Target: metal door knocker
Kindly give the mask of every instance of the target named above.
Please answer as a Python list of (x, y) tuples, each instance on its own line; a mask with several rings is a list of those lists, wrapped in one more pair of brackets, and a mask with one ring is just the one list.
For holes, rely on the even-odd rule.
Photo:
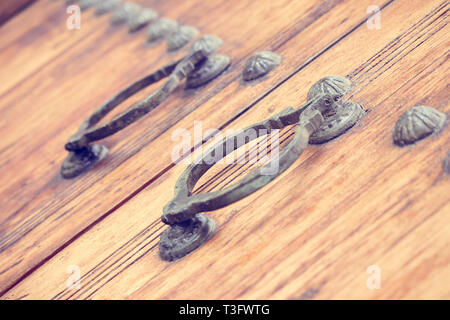
[[(209, 239), (215, 232), (215, 221), (201, 212), (217, 210), (242, 199), (266, 185), (286, 170), (301, 154), (308, 144), (323, 143), (340, 135), (353, 126), (361, 119), (364, 113), (362, 106), (357, 103), (340, 99), (350, 91), (351, 84), (348, 79), (338, 76), (330, 76), (322, 79), (312, 86), (308, 95), (308, 102), (295, 109), (290, 106), (278, 114), (264, 121), (256, 123), (221, 141), (212, 147), (193, 163), (189, 165), (176, 182), (174, 198), (163, 208), (162, 222), (171, 226), (161, 234), (159, 245), (159, 253), (162, 260), (172, 261), (183, 257), (199, 247)], [(216, 163), (204, 160), (211, 157), (219, 161), (242, 146), (259, 137), (270, 134), (274, 131), (291, 125), (297, 125), (293, 138), (284, 149), (277, 154), (275, 159), (271, 160), (261, 168), (253, 170), (238, 182), (221, 190), (193, 195), (193, 189), (201, 177)], [(263, 174), (266, 169), (273, 168), (272, 161), (278, 161), (277, 169), (269, 174)], [(248, 131), (257, 132), (256, 136), (247, 134)], [(337, 85), (342, 82), (347, 85)]]
[[(327, 115), (336, 114), (340, 95), (324, 94), (295, 109), (290, 107), (278, 114), (262, 122), (256, 123), (237, 133), (224, 139), (206, 152), (200, 159), (189, 165), (179, 178), (175, 186), (175, 194), (173, 199), (164, 207), (162, 221), (171, 226), (161, 236), (159, 246), (161, 259), (171, 261), (184, 256), (197, 248), (212, 236), (215, 230), (215, 224), (212, 219), (201, 213), (222, 208), (247, 196), (266, 185), (287, 169), (301, 154), (308, 144), (310, 136), (319, 129), (324, 122)], [(293, 124), (298, 124), (294, 137), (286, 147), (279, 153), (277, 171), (269, 175), (262, 174), (264, 168), (270, 168), (272, 160), (260, 169), (255, 169), (239, 182), (221, 190), (207, 193), (192, 195), (193, 188), (199, 180), (214, 164), (204, 161), (206, 157), (210, 157), (214, 154), (220, 154), (222, 158), (250, 141), (243, 139), (239, 139), (239, 135), (249, 136), (245, 133), (250, 130), (270, 134), (273, 130), (280, 129)], [(231, 143), (235, 148), (228, 148)], [(253, 138), (261, 137), (258, 135)]]
[[(61, 168), (61, 175), (65, 178), (73, 178), (92, 167), (106, 156), (108, 149), (104, 146), (97, 144), (90, 145), (90, 143), (110, 136), (133, 123), (162, 103), (180, 84), (182, 80), (190, 75), (200, 63), (208, 57), (211, 52), (203, 48), (187, 55), (179, 61), (169, 64), (137, 81), (120, 92), (102, 105), (89, 116), (80, 126), (78, 132), (71, 137), (65, 145), (65, 149), (69, 151), (69, 154), (64, 161)], [(166, 81), (160, 88), (138, 103), (106, 124), (96, 127), (95, 126), (102, 118), (117, 106), (131, 96), (150, 85), (157, 82), (166, 77), (169, 77)]]

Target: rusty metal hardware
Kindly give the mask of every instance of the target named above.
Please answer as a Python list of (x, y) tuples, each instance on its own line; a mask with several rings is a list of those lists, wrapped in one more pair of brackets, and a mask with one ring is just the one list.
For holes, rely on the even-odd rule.
[[(90, 145), (90, 143), (110, 136), (130, 125), (155, 108), (159, 105), (180, 85), (181, 81), (194, 71), (197, 64), (206, 58), (211, 52), (202, 49), (186, 55), (186, 56), (179, 61), (169, 64), (137, 81), (120, 92), (102, 105), (89, 116), (81, 125), (77, 133), (72, 136), (65, 145), (66, 150), (68, 150), (69, 154), (62, 164), (61, 173), (64, 178), (72, 178), (89, 169), (104, 158), (108, 151), (106, 147), (99, 145)], [(131, 96), (150, 85), (157, 82), (167, 77), (169, 77), (160, 88), (141, 101), (110, 121), (109, 123), (96, 127), (95, 126), (102, 118), (117, 106)]]
[[(214, 234), (215, 224), (212, 219), (200, 213), (222, 208), (251, 194), (266, 185), (287, 169), (301, 154), (308, 145), (310, 136), (319, 129), (324, 122), (325, 114), (335, 114), (339, 105), (338, 101), (341, 96), (326, 93), (315, 98), (295, 109), (290, 107), (278, 114), (262, 122), (256, 123), (223, 140), (204, 153), (202, 157), (187, 167), (176, 183), (174, 198), (164, 207), (162, 221), (171, 226), (161, 236), (159, 247), (161, 258), (169, 261), (183, 257), (200, 246)], [(199, 180), (215, 163), (208, 163), (205, 158), (218, 154), (223, 158), (249, 141), (249, 139), (239, 139), (240, 134), (247, 138), (247, 131), (265, 132), (269, 134), (274, 131), (298, 123), (294, 137), (286, 147), (279, 153), (277, 157), (261, 168), (253, 170), (239, 182), (221, 190), (207, 193), (192, 195), (193, 188)], [(263, 174), (263, 170), (271, 167), (273, 161), (278, 161), (277, 171), (269, 175)], [(257, 138), (263, 135), (255, 135), (253, 139)], [(229, 148), (230, 143), (234, 148)]]

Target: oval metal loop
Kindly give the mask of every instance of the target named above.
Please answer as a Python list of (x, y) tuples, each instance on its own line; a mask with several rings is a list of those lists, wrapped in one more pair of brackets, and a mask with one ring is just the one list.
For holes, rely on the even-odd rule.
[[(211, 148), (201, 157), (187, 168), (179, 178), (175, 186), (175, 197), (164, 207), (162, 219), (164, 223), (172, 225), (192, 219), (197, 213), (215, 210), (224, 207), (245, 197), (263, 187), (283, 172), (299, 157), (308, 144), (309, 136), (319, 128), (324, 120), (322, 114), (336, 106), (335, 97), (331, 94), (324, 94), (319, 97), (295, 109), (291, 107), (264, 121), (254, 124), (239, 132), (223, 140)], [(240, 135), (249, 136), (245, 133), (251, 129), (258, 133), (263, 131), (269, 133), (276, 129), (281, 129), (286, 126), (299, 123), (292, 140), (277, 157), (261, 168), (252, 171), (239, 182), (219, 191), (192, 195), (193, 188), (199, 180), (215, 163), (207, 163), (205, 159), (218, 151), (221, 159), (248, 142), (264, 135), (256, 135), (250, 140), (238, 139)], [(273, 165), (273, 161), (278, 161), (277, 171), (270, 174), (261, 174), (265, 170), (269, 170)], [(229, 148), (229, 144), (233, 144), (234, 148)]]
[[(179, 61), (169, 64), (137, 81), (120, 92), (102, 105), (89, 116), (81, 125), (77, 133), (72, 136), (65, 145), (65, 149), (69, 151), (68, 155), (61, 166), (61, 173), (62, 177), (67, 179), (75, 177), (88, 170), (105, 158), (108, 152), (108, 148), (98, 144), (89, 145), (91, 142), (99, 140), (114, 134), (133, 123), (152, 110), (160, 104), (178, 87), (182, 80), (192, 73), (200, 61), (204, 60), (211, 52), (201, 49), (187, 55)], [(168, 78), (161, 87), (144, 99), (107, 123), (101, 126), (95, 127), (96, 124), (118, 105), (134, 94), (152, 84), (157, 82), (166, 77)]]
[[(97, 109), (82, 123), (77, 133), (72, 136), (65, 145), (66, 150), (71, 151), (79, 150), (86, 146), (91, 142), (99, 140), (108, 137), (133, 123), (162, 103), (179, 85), (181, 81), (195, 69), (195, 65), (203, 59), (207, 57), (208, 53), (204, 50), (199, 50), (188, 55), (179, 61), (169, 64), (139, 80), (120, 92)], [(165, 77), (169, 77), (166, 81), (160, 88), (138, 103), (120, 115), (116, 117), (108, 123), (96, 128), (93, 127), (107, 114), (117, 106), (131, 96), (150, 85), (159, 81)]]

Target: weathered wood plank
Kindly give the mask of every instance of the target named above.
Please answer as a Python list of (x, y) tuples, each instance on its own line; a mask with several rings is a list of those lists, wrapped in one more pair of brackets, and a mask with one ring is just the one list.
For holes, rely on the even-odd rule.
[[(449, 113), (446, 79), (448, 72), (448, 44), (445, 7), (416, 23), (440, 3), (430, 2), (427, 7), (413, 8), (409, 4), (396, 2), (383, 11), (383, 25), (381, 31), (369, 30), (362, 26), (255, 104), (227, 128), (237, 129), (266, 118), (289, 105), (297, 105), (304, 101), (308, 87), (319, 77), (326, 74), (351, 74), (354, 79), (365, 79), (356, 86), (353, 99), (364, 104), (370, 111), (358, 126), (340, 138), (324, 145), (310, 147), (289, 171), (261, 191), (227, 208), (210, 213), (220, 226), (218, 233), (203, 247), (183, 260), (169, 264), (158, 259), (156, 245), (163, 226), (158, 220), (163, 206), (171, 197), (174, 182), (185, 166), (179, 165), (166, 172), (137, 195), (79, 238), (6, 294), (6, 298), (30, 297), (47, 298), (293, 298), (449, 298), (448, 275), (449, 255), (441, 252), (450, 242), (445, 226), (448, 224), (449, 182), (440, 165), (450, 141), (449, 130), (412, 148), (397, 148), (392, 145), (391, 129), (399, 114), (413, 105), (427, 104)], [(382, 289), (373, 291), (366, 289), (367, 267), (376, 264), (382, 269)], [(76, 264), (82, 271), (82, 289), (75, 291), (66, 290), (67, 268)], [(170, 140), (169, 132), (159, 137), (153, 145)], [(144, 153), (134, 156), (134, 161), (145, 161)], [(279, 50), (284, 57), (289, 47), (289, 42)], [(194, 120), (192, 113), (180, 123)], [(233, 174), (240, 177), (245, 167)], [(361, 43), (370, 43), (360, 50)]]
[[(122, 87), (149, 71), (142, 69), (142, 61), (148, 61), (149, 70), (181, 55), (167, 55), (163, 46), (149, 49), (142, 45), (144, 34), (128, 35), (126, 31), (118, 32), (100, 23), (91, 29), (80, 29), (87, 35), (82, 44), (78, 44), (66, 54), (59, 54), (40, 74), (29, 77), (3, 98), (0, 107), (5, 114), (0, 129), (5, 138), (0, 143), (3, 155), (0, 171), (3, 181), (9, 181), (0, 187), (3, 211), (0, 229), (0, 255), (4, 264), (0, 277), (0, 288), (6, 288), (44, 261), (85, 228), (102, 219), (171, 166), (170, 150), (152, 149), (151, 142), (186, 115), (198, 109), (188, 121), (190, 127), (193, 119), (208, 119), (210, 125), (217, 127), (224, 124), (244, 107), (291, 74), (293, 70), (332, 45), (364, 19), (369, 1), (334, 1), (323, 3), (278, 2), (253, 3), (223, 1), (201, 6), (210, 13), (200, 20), (198, 12), (177, 6), (175, 12), (183, 23), (192, 24), (200, 28), (202, 32), (216, 34), (225, 40), (223, 51), (232, 58), (233, 66), (218, 80), (203, 88), (185, 92), (178, 90), (163, 107), (157, 109), (135, 126), (107, 140), (106, 144), (113, 148), (105, 162), (94, 170), (76, 180), (64, 181), (59, 177), (59, 166), (65, 155), (62, 146), (81, 121), (91, 110)], [(294, 37), (301, 40), (283, 50), (286, 62), (268, 80), (248, 88), (239, 83), (241, 69), (246, 57), (257, 51), (266, 49), (281, 50), (286, 42)], [(98, 82), (107, 89), (98, 88)], [(195, 9), (196, 3), (188, 3)], [(268, 24), (260, 25), (264, 19)], [(275, 9), (279, 14), (273, 15)], [(148, 94), (149, 90), (140, 95)]]
[(0, 26), (4, 23), (29, 5), (35, 1), (36, 0), (17, 0), (13, 1), (4, 1), (0, 2)]
[[(15, 89), (35, 73), (40, 73), (43, 68), (60, 54), (62, 54), (80, 42), (86, 34), (77, 30), (68, 31), (65, 22), (68, 16), (65, 11), (65, 7), (62, 2), (38, 1), (37, 2), (3, 25), (0, 30), (1, 35), (0, 40), (0, 58), (7, 63), (1, 65), (0, 82), (0, 96), (4, 99), (15, 95), (6, 93)], [(84, 15), (82, 21), (82, 25), (85, 30), (94, 28), (100, 21), (89, 15)]]

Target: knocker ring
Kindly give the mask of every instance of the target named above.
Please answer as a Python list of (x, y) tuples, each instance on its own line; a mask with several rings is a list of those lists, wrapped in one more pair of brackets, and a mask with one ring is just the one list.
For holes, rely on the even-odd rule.
[[(183, 257), (197, 248), (212, 236), (215, 230), (215, 223), (211, 218), (201, 213), (222, 208), (247, 196), (266, 185), (287, 169), (301, 154), (308, 145), (310, 136), (319, 130), (328, 115), (334, 116), (342, 102), (337, 102), (341, 96), (337, 94), (323, 94), (295, 109), (290, 107), (278, 114), (264, 121), (254, 124), (235, 134), (224, 139), (205, 152), (200, 159), (189, 165), (176, 182), (174, 198), (164, 207), (162, 221), (171, 226), (161, 236), (159, 246), (161, 259), (171, 261)], [(223, 158), (240, 147), (265, 134), (258, 134), (248, 139), (239, 139), (240, 134), (248, 138), (247, 131), (265, 132), (269, 134), (275, 130), (298, 123), (294, 137), (284, 149), (272, 160), (261, 168), (255, 169), (238, 182), (221, 190), (212, 192), (192, 195), (192, 191), (198, 181), (215, 163), (207, 163), (206, 158), (218, 154)], [(278, 161), (277, 170), (268, 174), (263, 173), (265, 169), (272, 168), (272, 161)], [(234, 148), (229, 148), (230, 143)]]
[[(61, 167), (61, 175), (66, 179), (75, 177), (88, 170), (103, 159), (108, 154), (108, 148), (99, 144), (94, 144), (90, 145), (89, 143), (108, 137), (123, 129), (136, 121), (159, 105), (180, 85), (181, 81), (193, 72), (199, 63), (207, 58), (211, 52), (202, 48), (186, 55), (185, 57), (173, 63), (167, 65), (137, 81), (129, 86), (107, 101), (91, 114), (81, 125), (76, 133), (68, 141), (65, 145), (65, 149), (69, 152)], [(166, 77), (168, 78), (161, 87), (144, 99), (110, 121), (109, 123), (96, 127), (95, 126), (102, 118), (117, 106), (131, 96), (150, 85), (157, 82)]]

